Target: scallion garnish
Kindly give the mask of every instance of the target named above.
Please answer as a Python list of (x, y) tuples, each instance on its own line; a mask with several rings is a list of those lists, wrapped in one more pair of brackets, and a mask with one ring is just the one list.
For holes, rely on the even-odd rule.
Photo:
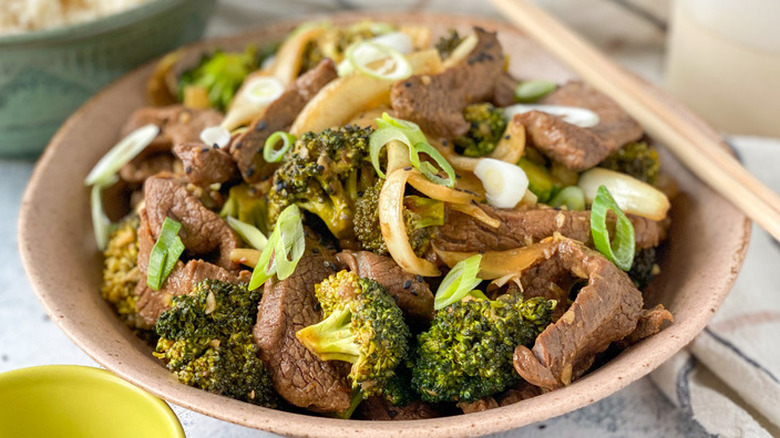
[[(401, 52), (387, 45), (371, 41), (362, 41), (347, 48), (345, 56), (350, 66), (355, 70), (361, 73), (377, 79), (398, 81), (405, 79), (412, 75), (413, 70), (411, 65)], [(349, 73), (349, 69), (342, 68), (340, 73), (343, 75)], [(375, 64), (382, 62), (379, 66)]]
[(541, 80), (532, 80), (519, 83), (515, 89), (515, 101), (522, 103), (533, 103), (539, 100), (556, 89), (557, 85), (551, 81)]
[(97, 184), (92, 187), (90, 199), (91, 203), (91, 211), (94, 234), (98, 248), (102, 251), (106, 249), (111, 232), (112, 224), (110, 220), (105, 213), (103, 207), (101, 193), (104, 187), (112, 184), (116, 181), (116, 177), (105, 182), (105, 184)]
[[(387, 143), (394, 141), (401, 142), (409, 148), (410, 158), (412, 165), (433, 182), (450, 187), (454, 187), (455, 179), (455, 173), (452, 167), (440, 152), (428, 143), (426, 138), (419, 126), (411, 122), (394, 118), (384, 112), (381, 118), (376, 119), (378, 128), (370, 137), (370, 159), (380, 177), (385, 177), (379, 162), (380, 153)], [(431, 157), (446, 174), (447, 178), (438, 177), (438, 170), (429, 161), (421, 161), (420, 156), (421, 152)]]
[(152, 142), (159, 132), (159, 127), (153, 124), (147, 124), (133, 131), (117, 143), (107, 154), (102, 157), (90, 172), (85, 180), (85, 185), (94, 185), (111, 180), (121, 168), (135, 157)]
[[(296, 141), (296, 137), (293, 135), (283, 131), (277, 131), (267, 138), (263, 150), (263, 157), (266, 162), (279, 162)], [(275, 149), (276, 145), (281, 139), (282, 145), (280, 149)]]
[(180, 256), (183, 252), (185, 248), (178, 233), (181, 228), (181, 223), (167, 217), (164, 221), (157, 241), (153, 247), (149, 257), (147, 272), (147, 285), (154, 290), (159, 290), (166, 279), (173, 269)]
[[(597, 193), (591, 208), (591, 232), (593, 237), (595, 248), (622, 270), (627, 271), (632, 267), (635, 251), (635, 237), (633, 225), (617, 204), (607, 188), (603, 185), (598, 188)], [(616, 216), (615, 235), (614, 239), (610, 239), (609, 232), (607, 228), (607, 214), (611, 209)]]
[(554, 196), (550, 202), (551, 206), (556, 208), (566, 206), (569, 211), (581, 211), (585, 209), (585, 195), (583, 190), (577, 186), (569, 186), (562, 189), (558, 194)]
[(259, 229), (252, 225), (241, 221), (231, 216), (227, 216), (226, 219), (231, 228), (236, 231), (247, 244), (258, 250), (263, 250), (267, 244), (268, 240), (267, 238)]
[(440, 285), (435, 295), (434, 308), (437, 310), (444, 308), (462, 299), (473, 291), (475, 287), (481, 283), (482, 279), (477, 277), (479, 272), (482, 255), (477, 254), (457, 263), (447, 274)]
[(261, 286), (275, 274), (280, 281), (290, 276), (300, 260), (305, 250), (305, 239), (300, 209), (295, 204), (284, 209), (276, 221), (274, 230), (268, 240), (254, 269), (249, 285), (251, 291)]

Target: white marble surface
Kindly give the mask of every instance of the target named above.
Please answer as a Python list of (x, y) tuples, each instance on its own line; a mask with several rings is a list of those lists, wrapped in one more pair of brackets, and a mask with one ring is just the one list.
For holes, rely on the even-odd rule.
[[(22, 269), (17, 247), (16, 235), (18, 211), (23, 191), (33, 167), (33, 163), (21, 161), (0, 161), (0, 275), (0, 372), (34, 365), (53, 364), (97, 365), (67, 339), (45, 314), (35, 297)], [(542, 437), (579, 436), (621, 437), (693, 437), (705, 435), (698, 425), (668, 402), (648, 379), (643, 379), (608, 398), (582, 409), (560, 417), (495, 436), (498, 437)], [(628, 14), (607, 0), (544, 0), (539, 1), (591, 39), (624, 65), (654, 82), (660, 82), (663, 48), (663, 32)], [(222, 0), (208, 33), (213, 36), (222, 35), (296, 15), (334, 10), (345, 4), (364, 6), (369, 4), (387, 8), (390, 4), (411, 7), (418, 5), (425, 9), (438, 10), (457, 3), (456, 13), (495, 15), (482, 1), (450, 0), (411, 1), (407, 0), (370, 2), (366, 0), (341, 1), (307, 0), (260, 2), (245, 0)], [(276, 435), (237, 426), (173, 406), (189, 437), (270, 437)], [(665, 2), (640, 1), (663, 18)], [(621, 22), (619, 27), (603, 25)]]

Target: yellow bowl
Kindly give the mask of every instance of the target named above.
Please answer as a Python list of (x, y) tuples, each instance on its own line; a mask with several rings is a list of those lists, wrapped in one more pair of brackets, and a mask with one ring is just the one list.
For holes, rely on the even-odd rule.
[(22, 438), (55, 437), (101, 438), (110, 436), (114, 438), (137, 437), (184, 438), (184, 432), (176, 416), (165, 402), (134, 386), (107, 371), (96, 368), (68, 365), (52, 365), (27, 368), (0, 373), (0, 436)]

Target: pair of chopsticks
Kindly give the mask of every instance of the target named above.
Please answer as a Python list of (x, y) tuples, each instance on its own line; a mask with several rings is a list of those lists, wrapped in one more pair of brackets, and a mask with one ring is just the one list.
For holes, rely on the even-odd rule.
[(587, 82), (616, 101), (652, 135), (662, 143), (694, 174), (711, 188), (728, 200), (780, 241), (780, 198), (748, 172), (727, 150), (720, 135), (687, 109), (660, 90), (619, 67), (585, 41), (538, 7), (524, 0), (490, 0), (512, 22), (538, 43), (567, 64)]

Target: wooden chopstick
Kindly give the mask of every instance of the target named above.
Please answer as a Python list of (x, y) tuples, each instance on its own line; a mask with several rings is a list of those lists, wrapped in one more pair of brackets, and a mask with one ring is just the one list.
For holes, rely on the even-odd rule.
[(727, 150), (720, 135), (682, 105), (657, 88), (618, 66), (582, 39), (537, 6), (524, 0), (490, 0), (493, 4), (530, 37), (564, 62), (586, 82), (612, 98), (642, 125), (644, 129), (663, 144), (694, 174), (710, 187), (732, 203), (780, 241), (780, 198), (748, 172)]

